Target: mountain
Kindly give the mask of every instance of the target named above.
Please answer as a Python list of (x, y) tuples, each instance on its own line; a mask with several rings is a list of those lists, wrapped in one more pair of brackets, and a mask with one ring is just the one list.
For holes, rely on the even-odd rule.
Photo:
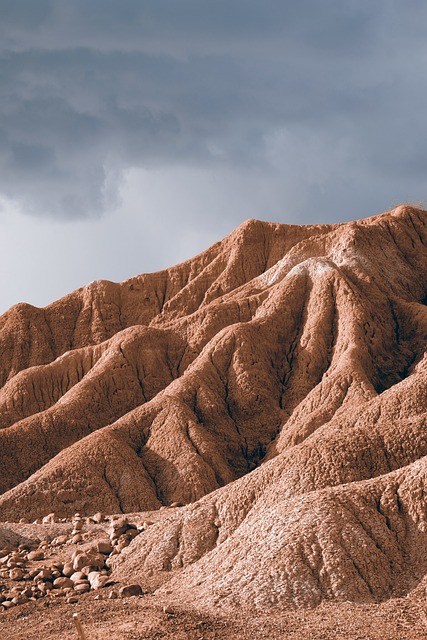
[(75, 514), (161, 511), (163, 515), (115, 559), (115, 576), (133, 576), (184, 602), (220, 607), (241, 605), (263, 610), (284, 605), (313, 606), (330, 599), (366, 602), (408, 594), (427, 574), (427, 433), (426, 414), (427, 360), (425, 354), (427, 331), (427, 212), (402, 205), (384, 214), (354, 222), (331, 225), (295, 226), (248, 220), (222, 241), (188, 261), (161, 272), (139, 276), (122, 283), (96, 281), (43, 309), (18, 304), (0, 317), (0, 521), (34, 520), (54, 511), (61, 518)]

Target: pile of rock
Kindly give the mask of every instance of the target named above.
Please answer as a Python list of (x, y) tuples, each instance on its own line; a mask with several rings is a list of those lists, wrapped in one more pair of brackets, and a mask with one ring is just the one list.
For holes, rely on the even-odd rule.
[(133, 539), (145, 530), (147, 524), (137, 525), (130, 523), (126, 517), (119, 517), (112, 520), (108, 531), (110, 538), (111, 545), (113, 546), (113, 555), (120, 553), (125, 547), (129, 546)]
[[(148, 526), (149, 522), (138, 525), (130, 523), (126, 517), (113, 517), (108, 528), (109, 539), (98, 539), (90, 545), (83, 545), (88, 534), (83, 533), (84, 525), (101, 523), (106, 519), (100, 512), (89, 518), (84, 518), (77, 512), (72, 519), (72, 529), (70, 533), (59, 535), (49, 542), (45, 539), (36, 547), (29, 545), (21, 545), (16, 548), (8, 546), (0, 550), (0, 581), (0, 607), (0, 611), (5, 610), (17, 605), (48, 596), (64, 596), (68, 603), (76, 603), (79, 595), (107, 586), (111, 582), (109, 564), (109, 559), (120, 552), (126, 547)], [(65, 563), (46, 558), (51, 548), (68, 544), (79, 545)], [(142, 591), (139, 585), (128, 585), (112, 596), (127, 597), (131, 595), (141, 595)], [(43, 518), (43, 524), (51, 524), (58, 520), (53, 512)]]
[[(106, 586), (109, 582), (109, 571), (106, 565), (106, 552), (110, 552), (111, 545), (103, 552), (94, 550), (84, 551), (76, 550), (69, 561), (64, 564), (58, 562), (48, 563), (40, 562), (45, 559), (43, 549), (30, 550), (28, 546), (22, 545), (16, 549), (8, 547), (0, 550), (0, 577), (7, 580), (8, 586), (0, 584), (0, 606), (5, 609), (50, 595), (55, 596), (65, 596), (68, 602), (77, 602), (76, 597), (80, 594)], [(37, 566), (31, 568), (27, 564), (37, 562)]]

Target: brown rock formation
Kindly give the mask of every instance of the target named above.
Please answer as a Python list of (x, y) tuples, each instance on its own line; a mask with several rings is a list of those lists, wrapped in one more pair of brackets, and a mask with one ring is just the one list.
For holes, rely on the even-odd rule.
[(36, 519), (52, 512), (61, 515), (147, 511), (178, 502), (187, 506), (171, 508), (117, 557), (115, 575), (140, 577), (154, 574), (169, 582), (164, 588), (189, 601), (219, 605), (240, 604), (264, 608), (283, 604), (314, 605), (325, 599), (366, 601), (409, 592), (427, 573), (427, 516), (426, 358), (427, 314), (427, 212), (409, 207), (400, 207), (383, 215), (347, 224), (299, 227), (249, 220), (223, 241), (191, 260), (159, 273), (141, 276), (120, 284), (97, 281), (42, 310), (19, 304), (0, 318), (0, 485), (0, 520)]

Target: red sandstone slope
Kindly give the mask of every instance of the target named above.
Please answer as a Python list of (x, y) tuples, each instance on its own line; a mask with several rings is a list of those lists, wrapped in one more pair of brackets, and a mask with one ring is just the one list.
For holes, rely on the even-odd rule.
[(226, 239), (190, 261), (160, 273), (142, 276), (120, 284), (96, 282), (42, 310), (19, 304), (0, 318), (1, 369), (0, 412), (0, 519), (36, 518), (47, 513), (142, 511), (177, 502), (185, 503), (133, 542), (116, 563), (117, 576), (136, 571), (140, 576), (176, 574), (164, 588), (181, 594), (184, 585), (192, 601), (270, 606), (280, 603), (315, 604), (323, 598), (365, 599), (382, 598), (411, 589), (427, 570), (421, 547), (427, 543), (425, 528), (426, 411), (427, 259), (427, 213), (408, 206), (378, 216), (342, 225), (299, 227), (248, 221)]

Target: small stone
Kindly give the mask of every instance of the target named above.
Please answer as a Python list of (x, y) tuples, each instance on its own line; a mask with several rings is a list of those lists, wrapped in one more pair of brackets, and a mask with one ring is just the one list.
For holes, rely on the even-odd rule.
[(124, 598), (136, 596), (142, 596), (143, 594), (141, 586), (137, 584), (131, 584), (133, 585), (128, 585), (124, 586), (119, 589), (119, 597)]
[(45, 538), (47, 539), (42, 540), (39, 544), (38, 548), (42, 550), (47, 549), (50, 545), (50, 539)]
[(37, 567), (32, 569), (28, 572), (28, 575), (29, 579), (33, 579), (37, 576), (40, 571), (40, 569), (41, 568)]
[(83, 569), (83, 567), (89, 566), (93, 566), (100, 569), (104, 567), (105, 559), (101, 554), (90, 553), (85, 553), (81, 551), (80, 551), (72, 555), (73, 565), (75, 571), (79, 571)]
[(15, 580), (17, 581), (22, 579), (24, 574), (21, 568), (14, 568), (9, 571), (9, 575), (10, 579)]
[(94, 514), (92, 518), (94, 522), (98, 524), (102, 522), (104, 519), (104, 515), (100, 512), (98, 512)]
[(69, 604), (74, 604), (78, 603), (78, 598), (75, 596), (69, 596), (68, 598), (67, 596), (66, 603)]
[(30, 561), (39, 561), (44, 559), (44, 552), (41, 550), (35, 550), (28, 553), (27, 558)]
[(112, 532), (110, 535), (110, 542), (113, 544), (115, 544), (122, 534), (118, 532)]
[(82, 542), (83, 538), (81, 534), (77, 534), (72, 537), (71, 541), (73, 544), (77, 544), (81, 542)]
[(110, 554), (112, 552), (113, 548), (112, 544), (108, 541), (98, 541), (96, 545), (96, 551), (99, 553), (106, 555)]
[(109, 599), (116, 599), (118, 598), (118, 594), (116, 590), (115, 592), (114, 590), (110, 592), (108, 596)]
[(70, 577), (70, 579), (74, 582), (76, 582), (80, 580), (86, 580), (87, 578), (86, 574), (80, 571), (76, 572), (74, 572)]
[(89, 582), (82, 582), (80, 583), (75, 585), (74, 587), (74, 591), (78, 593), (85, 593), (90, 591), (90, 586)]
[(142, 532), (135, 528), (131, 528), (133, 529), (129, 529), (126, 533), (126, 537), (130, 539), (131, 540), (133, 539), (141, 533)]
[(52, 581), (53, 578), (52, 571), (51, 571), (47, 569), (43, 569), (35, 576), (35, 580), (44, 582), (47, 581)]
[(83, 567), (88, 565), (89, 563), (88, 557), (83, 553), (79, 553), (81, 554), (76, 555), (73, 560), (73, 567), (75, 571), (80, 571)]
[(71, 577), (71, 576), (74, 572), (74, 568), (72, 563), (70, 562), (66, 562), (68, 563), (65, 563), (62, 570), (62, 574), (66, 577)]
[(16, 606), (14, 602), (9, 600), (7, 600), (0, 604), (4, 609), (8, 609), (13, 607)]
[(127, 519), (128, 518), (120, 518), (116, 520), (115, 520), (111, 523), (110, 530), (112, 532), (119, 533), (119, 536), (120, 535), (126, 531), (129, 527), (129, 523)]
[(15, 564), (21, 560), (21, 556), (17, 553), (14, 553), (9, 556), (8, 564), (14, 562), (12, 563), (16, 563)]
[(88, 574), (88, 578), (91, 588), (95, 590), (99, 589), (105, 586), (110, 580), (108, 576), (104, 575), (103, 575), (99, 572), (94, 571)]
[(52, 591), (53, 587), (52, 583), (48, 581), (46, 582), (38, 582), (37, 584), (37, 588), (40, 593), (44, 595), (49, 592)]
[(120, 539), (116, 547), (119, 552), (123, 551), (122, 550), (130, 545), (130, 541), (126, 539)]
[(56, 522), (57, 520), (56, 515), (55, 513), (51, 513), (42, 518), (42, 524), (51, 524)]
[(60, 535), (53, 539), (51, 544), (54, 546), (59, 546), (67, 543), (68, 541), (68, 536), (66, 535)]
[(53, 584), (54, 588), (61, 589), (69, 588), (73, 588), (74, 587), (74, 583), (70, 578), (64, 577), (59, 577), (54, 580)]

